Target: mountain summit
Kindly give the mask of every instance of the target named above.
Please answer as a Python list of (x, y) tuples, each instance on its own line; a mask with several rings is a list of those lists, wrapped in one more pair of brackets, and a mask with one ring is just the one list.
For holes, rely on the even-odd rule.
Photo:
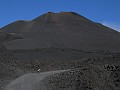
[(14, 33), (17, 37), (17, 35), (23, 39), (17, 39), (5, 42), (4, 41), (4, 46), (9, 50), (26, 49), (24, 50), (28, 49), (45, 48), (65, 48), (78, 49), (97, 50), (119, 50), (120, 48), (120, 33), (110, 28), (98, 23), (96, 23), (74, 12), (62, 12), (58, 13), (48, 12), (30, 21), (20, 20), (12, 23), (0, 29), (3, 31), (7, 33)]
[(90, 21), (88, 19), (74, 12), (62, 12), (58, 13), (48, 12), (46, 13), (41, 16), (40, 16), (33, 20), (33, 21), (37, 21), (42, 22), (42, 21), (47, 23), (47, 22), (51, 23), (50, 22), (58, 23), (62, 22), (60, 23), (65, 23), (65, 20), (67, 23), (67, 21), (71, 22), (69, 21), (76, 21), (74, 20), (78, 21), (76, 20)]

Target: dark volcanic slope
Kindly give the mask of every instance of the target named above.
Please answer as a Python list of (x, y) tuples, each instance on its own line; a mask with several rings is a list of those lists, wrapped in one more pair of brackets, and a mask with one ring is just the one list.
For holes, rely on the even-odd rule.
[(11, 50), (16, 49), (27, 49), (46, 48), (68, 48), (79, 49), (96, 50), (100, 49), (105, 50), (105, 49), (110, 50), (120, 50), (120, 33), (112, 29), (102, 25), (98, 23), (93, 22), (78, 14), (73, 12), (67, 12), (55, 13), (49, 12), (47, 13), (42, 15), (30, 21), (24, 21), (22, 20), (14, 22), (2, 28), (2, 30), (6, 30), (5, 31), (10, 33), (14, 33), (24, 38), (22, 39), (18, 39), (7, 42), (4, 43), (7, 49)]
[(17, 39), (22, 39), (22, 37), (20, 37), (15, 34), (11, 33), (7, 33), (1, 30), (0, 31), (0, 52), (6, 50), (6, 47), (2, 44), (5, 42)]

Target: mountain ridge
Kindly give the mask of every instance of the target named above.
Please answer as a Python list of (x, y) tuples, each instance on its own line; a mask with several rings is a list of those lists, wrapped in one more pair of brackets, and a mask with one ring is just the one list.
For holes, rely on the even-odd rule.
[[(101, 50), (107, 49), (118, 50), (120, 47), (120, 33), (110, 28), (98, 23), (96, 23), (74, 12), (62, 12), (58, 13), (48, 12), (34, 19), (29, 21), (21, 20), (14, 22), (0, 29), (8, 33), (14, 33), (17, 35), (22, 37), (24, 39), (18, 39), (7, 42), (4, 43), (4, 44), (8, 50), (21, 49), (26, 49), (45, 48), (66, 48), (81, 49), (81, 48), (93, 50), (96, 49), (103, 49)], [(29, 42), (29, 46), (28, 44)], [(31, 43), (31, 47), (30, 45)]]

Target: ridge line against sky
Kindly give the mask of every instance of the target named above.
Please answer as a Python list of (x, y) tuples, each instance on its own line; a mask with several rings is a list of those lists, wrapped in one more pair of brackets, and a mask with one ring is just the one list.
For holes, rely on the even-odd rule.
[(110, 27), (116, 30), (120, 31), (120, 14), (119, 10), (120, 6), (120, 0), (86, 0), (1, 0), (0, 3), (0, 12), (1, 10), (0, 17), (0, 28), (8, 24), (17, 20), (30, 20), (35, 18), (45, 13), (50, 11), (55, 12), (67, 11), (68, 12), (70, 11), (78, 13), (83, 16), (95, 22), (102, 23), (102, 24)]
[(111, 28), (120, 32), (120, 24), (115, 23), (111, 22), (106, 22), (104, 21), (100, 23)]

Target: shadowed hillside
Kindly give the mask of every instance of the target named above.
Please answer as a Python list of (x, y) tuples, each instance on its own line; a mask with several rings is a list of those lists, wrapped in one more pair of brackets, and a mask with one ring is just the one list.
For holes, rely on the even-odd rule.
[(30, 21), (28, 21), (20, 20), (12, 23), (6, 26), (1, 29), (3, 32), (3, 30), (8, 33), (14, 33), (22, 37), (24, 39), (19, 39), (10, 41), (8, 42), (4, 42), (5, 47), (10, 50), (25, 49), (25, 50), (39, 48), (66, 48), (79, 49), (96, 50), (119, 50), (120, 48), (120, 33), (116, 31), (101, 24), (93, 22), (78, 14), (73, 12), (65, 12), (55, 13), (49, 12), (47, 13), (42, 15)]

